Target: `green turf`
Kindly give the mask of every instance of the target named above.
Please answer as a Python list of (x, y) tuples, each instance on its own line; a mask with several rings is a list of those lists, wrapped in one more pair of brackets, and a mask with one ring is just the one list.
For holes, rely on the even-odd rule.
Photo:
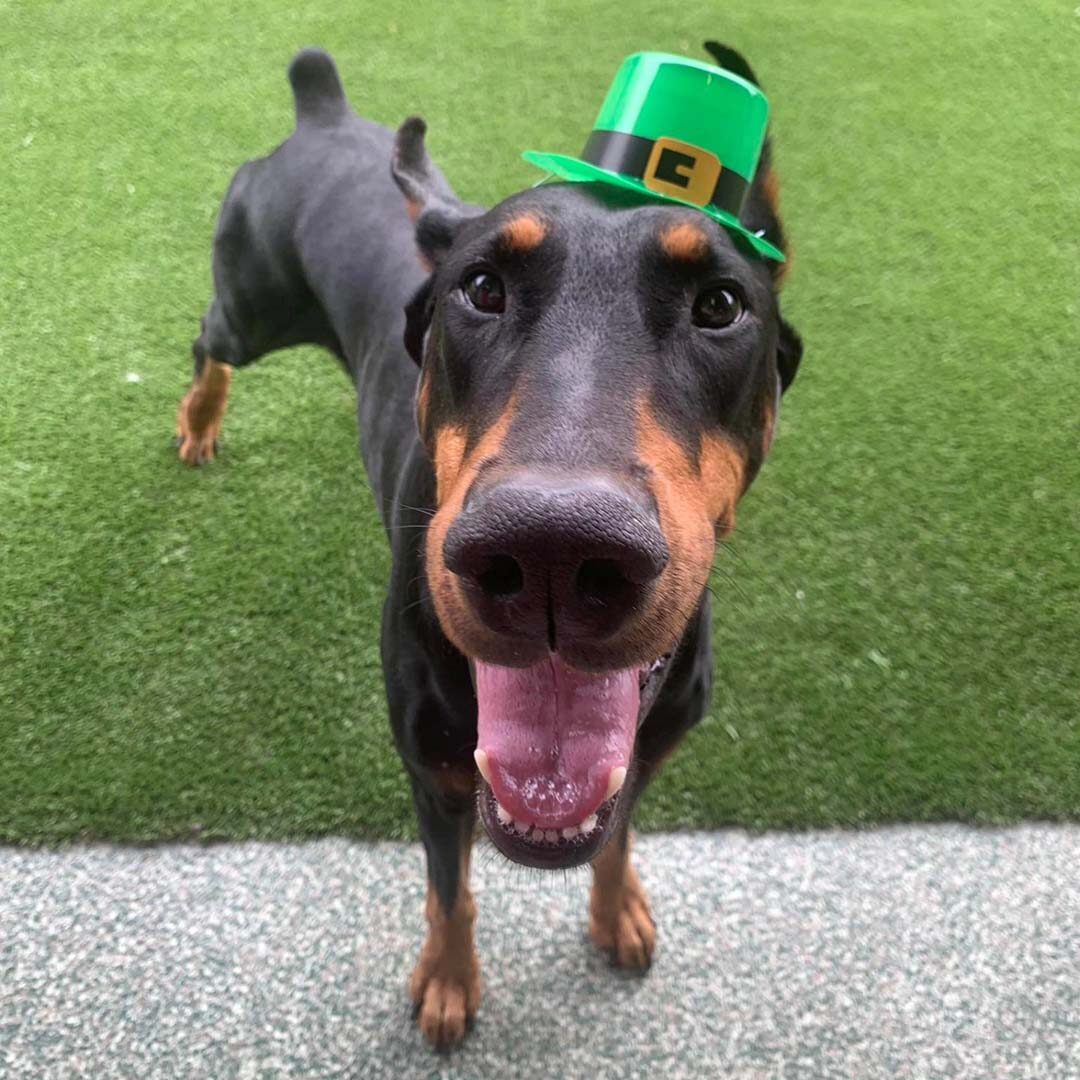
[(234, 167), (284, 138), (292, 124), (284, 67), (297, 46), (322, 43), (336, 55), (355, 106), (388, 125), (422, 110), (434, 152), (464, 197), (488, 202), (534, 181), (520, 149), (577, 150), (619, 58), (638, 48), (691, 52), (709, 35), (746, 50), (772, 94), (786, 215), (797, 253), (785, 308), (808, 342), (803, 370), (785, 404), (775, 454), (744, 504), (737, 538), (722, 552), (716, 576), (718, 687), (713, 710), (648, 795), (641, 817), (647, 826), (802, 825), (953, 817), (978, 820), (1080, 816), (1080, 378), (1077, 374), (1080, 302), (1080, 16), (1068, 2), (756, 3), (687, 6), (646, 0), (423, 5), (407, 16), (382, 3), (96, 3), (0, 3), (0, 837), (36, 842), (74, 837), (279, 836), (332, 831), (408, 835), (412, 817), (385, 719), (375, 631), (389, 559), (357, 458), (351, 390), (331, 359), (310, 350), (277, 355), (236, 379), (221, 461), (198, 473), (179, 467), (170, 446), (174, 410), (188, 376), (188, 348), (209, 293), (208, 248), (217, 205)]

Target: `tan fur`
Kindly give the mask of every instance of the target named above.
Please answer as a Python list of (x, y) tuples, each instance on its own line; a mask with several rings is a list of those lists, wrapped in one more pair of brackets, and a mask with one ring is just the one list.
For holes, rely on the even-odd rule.
[[(777, 173), (771, 167), (764, 175), (762, 183), (762, 189), (764, 197), (775, 217), (780, 221), (780, 183)], [(790, 239), (786, 238), (785, 262), (775, 265), (775, 275), (777, 287), (781, 286), (789, 273), (793, 257)]]
[(520, 254), (525, 254), (537, 248), (545, 238), (547, 230), (542, 221), (533, 214), (523, 214), (504, 225), (501, 231), (502, 242), (510, 251)]
[(478, 959), (475, 951), (473, 930), (476, 916), (476, 905), (468, 886), (469, 848), (462, 855), (460, 886), (450, 913), (444, 911), (429, 881), (425, 911), (428, 924), (428, 934), (411, 977), (409, 990), (411, 999), (418, 1009), (417, 1020), (422, 1033), (434, 1047), (445, 1048), (460, 1042), (479, 1007), (481, 988)]
[(461, 767), (452, 763), (442, 763), (432, 769), (432, 774), (434, 783), (446, 797), (461, 800), (472, 800), (476, 790), (477, 776), (475, 769)]
[(178, 455), (187, 465), (198, 466), (213, 460), (227, 404), (233, 368), (207, 357), (201, 375), (194, 382), (180, 404), (177, 417)]
[(770, 168), (764, 175), (762, 184), (764, 196), (773, 214), (779, 217), (780, 205), (780, 185), (778, 176), (774, 170)]
[(611, 953), (617, 965), (628, 970), (643, 971), (650, 966), (656, 943), (656, 931), (647, 896), (629, 859), (630, 841), (628, 836), (625, 848), (612, 841), (593, 862), (594, 882), (591, 890), (589, 933), (596, 946)]
[(453, 644), (466, 655), (474, 653), (467, 643), (486, 633), (472, 614), (464, 598), (459, 580), (447, 570), (443, 556), (443, 547), (447, 533), (461, 509), (469, 489), (484, 463), (499, 452), (516, 412), (516, 400), (512, 395), (502, 414), (467, 453), (467, 434), (460, 428), (448, 426), (437, 432), (434, 439), (433, 454), (436, 483), (437, 512), (432, 519), (426, 538), (426, 566), (430, 590), (442, 629)]
[(666, 228), (660, 235), (660, 243), (662, 248), (669, 257), (682, 261), (698, 261), (705, 258), (709, 250), (708, 238), (704, 231), (694, 224), (685, 221)]
[(416, 416), (418, 430), (422, 438), (427, 438), (428, 419), (431, 392), (430, 377), (425, 373), (421, 378), (417, 393), (416, 404)]
[(436, 481), (436, 495), (437, 507), (441, 507), (447, 499), (463, 466), (467, 439), (465, 429), (454, 426), (448, 426), (439, 430), (435, 435), (433, 456)]
[[(424, 204), (417, 199), (406, 197), (405, 203), (407, 214), (411, 222), (415, 224), (422, 213), (424, 209)], [(434, 270), (434, 265), (430, 259), (421, 251), (417, 248), (417, 257), (421, 267), (425, 272), (431, 274)]]
[(745, 456), (732, 442), (720, 435), (703, 436), (696, 463), (658, 421), (647, 402), (641, 401), (638, 408), (637, 457), (648, 468), (650, 483), (657, 502), (661, 527), (670, 551), (669, 563), (660, 579), (652, 608), (652, 625), (671, 646), (677, 641), (710, 574), (717, 539), (728, 534), (734, 528), (736, 503), (744, 488)]
[(769, 396), (764, 400), (763, 411), (762, 452), (766, 455), (770, 449), (774, 438), (776, 417), (773, 397)]

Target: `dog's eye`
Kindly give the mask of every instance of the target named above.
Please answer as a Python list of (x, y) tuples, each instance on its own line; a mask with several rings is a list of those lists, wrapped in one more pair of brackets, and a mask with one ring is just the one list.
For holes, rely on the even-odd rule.
[(734, 288), (721, 286), (709, 289), (701, 293), (694, 302), (692, 315), (694, 324), (700, 327), (712, 329), (721, 329), (732, 325), (740, 319), (744, 312), (744, 305), (740, 295)]
[(488, 271), (475, 271), (467, 276), (462, 286), (462, 290), (469, 303), (479, 311), (490, 314), (501, 314), (505, 308), (505, 290), (502, 280), (496, 275)]

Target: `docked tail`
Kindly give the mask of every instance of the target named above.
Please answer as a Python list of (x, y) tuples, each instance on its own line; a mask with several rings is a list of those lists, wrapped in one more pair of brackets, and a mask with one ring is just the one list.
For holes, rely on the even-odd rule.
[(297, 121), (297, 125), (312, 124), (323, 126), (334, 124), (349, 112), (349, 107), (342, 84), (333, 60), (328, 53), (320, 49), (310, 48), (298, 53), (290, 64), (288, 75), (294, 93)]

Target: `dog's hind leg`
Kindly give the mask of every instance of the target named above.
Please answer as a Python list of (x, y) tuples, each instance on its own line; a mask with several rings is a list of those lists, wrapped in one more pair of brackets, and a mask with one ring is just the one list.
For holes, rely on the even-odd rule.
[(193, 467), (213, 461), (227, 404), (233, 369), (232, 365), (220, 361), (208, 350), (206, 341), (208, 321), (218, 321), (221, 317), (213, 305), (203, 321), (203, 332), (193, 344), (194, 370), (191, 387), (181, 401), (178, 411), (176, 430), (178, 453), (181, 460)]
[[(328, 328), (321, 310), (310, 298), (302, 294), (300, 310), (289, 310), (287, 299), (258, 297), (258, 306), (249, 300), (243, 307), (255, 314), (244, 338), (232, 328), (220, 300), (215, 298), (202, 321), (202, 331), (193, 344), (194, 370), (191, 386), (179, 405), (176, 429), (179, 458), (189, 465), (198, 466), (214, 460), (234, 369), (243, 367), (275, 350), (301, 344), (320, 345), (342, 357), (340, 346)], [(287, 316), (274, 315), (276, 303), (278, 311), (285, 309)]]
[(250, 363), (274, 347), (273, 332), (280, 332), (281, 312), (289, 312), (288, 283), (281, 284), (281, 275), (276, 273), (276, 260), (257, 243), (247, 204), (251, 197), (252, 176), (259, 172), (250, 162), (239, 168), (225, 197), (214, 236), (212, 265), (215, 295), (201, 321), (200, 334), (193, 343), (194, 368), (191, 386), (179, 404), (176, 428), (178, 455), (183, 462), (196, 467), (214, 460), (228, 398), (233, 368)]
[(414, 782), (413, 789), (428, 868), (426, 911), (428, 933), (410, 981), (410, 996), (415, 1006), (420, 1030), (433, 1047), (447, 1048), (461, 1041), (479, 1006), (481, 987), (473, 930), (477, 909), (467, 882), (474, 821), (470, 793), (467, 811), (452, 807)]
[(191, 465), (201, 465), (213, 459), (228, 398), (232, 369), (247, 365), (276, 350), (303, 344), (322, 345), (342, 358), (342, 350), (322, 308), (305, 279), (291, 239), (291, 232), (280, 224), (285, 211), (277, 205), (273, 158), (245, 164), (237, 173), (224, 200), (213, 244), (214, 297), (202, 321), (201, 333), (192, 345), (195, 361), (192, 385), (179, 406), (177, 433), (180, 459)]
[(590, 936), (597, 947), (609, 952), (617, 966), (634, 971), (646, 971), (650, 966), (656, 942), (656, 931), (646, 894), (629, 858), (630, 840), (628, 829), (625, 825), (612, 839), (592, 863), (594, 876), (590, 899)]

